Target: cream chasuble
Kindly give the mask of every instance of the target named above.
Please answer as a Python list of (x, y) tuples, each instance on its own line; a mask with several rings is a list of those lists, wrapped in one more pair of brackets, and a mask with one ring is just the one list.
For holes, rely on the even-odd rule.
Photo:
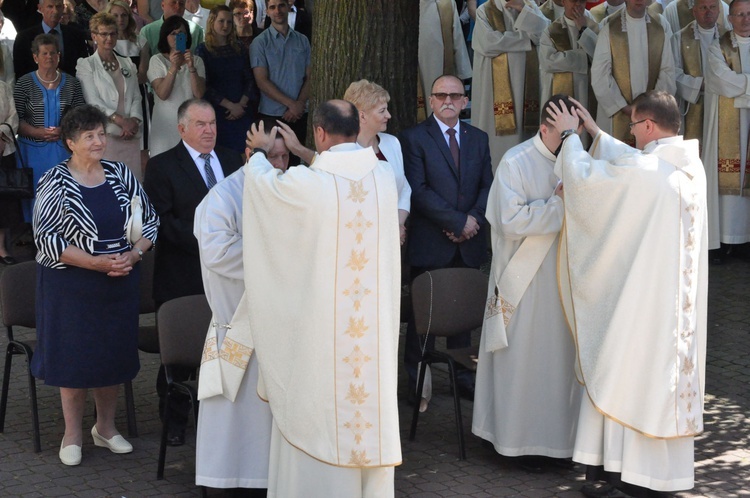
[(429, 102), (431, 87), (435, 79), (444, 74), (453, 74), (463, 80), (472, 77), (471, 64), (455, 2), (451, 0), (420, 0), (420, 8), (418, 50), (419, 82), (420, 90), (418, 98), (418, 106), (420, 111), (425, 114), (417, 121), (422, 121), (432, 113)]
[(706, 168), (709, 249), (717, 249), (720, 245), (719, 203), (718, 198), (718, 176), (716, 168), (707, 167), (705, 145), (707, 140), (704, 125), (706, 102), (703, 88), (705, 81), (705, 75), (708, 70), (708, 55), (710, 46), (719, 36), (718, 26), (710, 30), (701, 29), (694, 20), (673, 36), (673, 49), (675, 61), (677, 92), (676, 97), (681, 106), (684, 118), (684, 122), (681, 131), (686, 139), (700, 139), (701, 157)]
[(259, 394), (269, 401), (275, 422), (286, 441), (313, 458), (335, 466), (359, 468), (393, 466), (401, 462), (396, 390), (400, 292), (400, 262), (396, 188), (392, 169), (376, 157), (371, 148), (361, 149), (355, 143), (338, 145), (319, 155), (311, 168), (292, 168), (281, 176), (262, 155), (253, 155), (245, 167), (244, 209), (253, 216), (244, 218), (244, 245), (245, 279), (253, 341), (260, 368)]
[[(537, 136), (507, 151), (500, 164), (490, 191), (486, 216), (491, 225), (493, 257), (488, 293), (488, 305), (482, 330), (476, 382), (472, 428), (474, 434), (492, 443), (497, 451), (505, 456), (536, 455), (563, 458), (572, 456), (581, 389), (574, 376), (575, 350), (571, 335), (563, 316), (556, 285), (556, 267), (557, 237), (562, 221), (563, 204), (561, 198), (553, 194), (558, 180), (554, 172), (554, 156)], [(504, 300), (510, 293), (521, 294), (520, 302), (514, 299), (511, 307)], [(517, 281), (525, 281), (525, 286), (519, 290), (512, 287)], [(496, 286), (503, 299), (497, 302)]]
[(624, 8), (626, 7), (624, 2), (619, 5), (615, 6), (610, 5), (609, 2), (605, 1), (591, 8), (589, 12), (594, 20), (596, 22), (601, 24), (606, 18)]
[[(201, 398), (196, 440), (196, 484), (216, 488), (267, 488), (272, 415), (268, 404), (257, 396), (258, 368), (257, 358), (252, 356), (240, 375), (238, 385), (227, 389), (227, 393)], [(194, 232), (199, 248), (203, 282), (206, 296), (212, 311), (214, 325), (210, 332), (204, 358), (216, 358), (202, 364), (200, 382), (213, 375), (204, 369), (211, 364), (218, 366), (221, 351), (241, 352), (242, 346), (237, 342), (229, 349), (226, 326), (233, 318), (245, 291), (242, 252), (242, 195), (244, 183), (244, 169), (240, 169), (212, 188), (196, 209)], [(218, 379), (218, 386), (222, 387), (222, 379)], [(229, 361), (229, 355), (225, 354), (224, 359)]]
[[(472, 88), (472, 124), (488, 133), (493, 170), (496, 168), (505, 152), (522, 141), (532, 137), (537, 131), (524, 128), (524, 96), (527, 52), (536, 49), (543, 31), (549, 23), (534, 1), (527, 1), (520, 13), (505, 8), (505, 0), (490, 0), (477, 9), (475, 28), (472, 38), (474, 57)], [(503, 54), (507, 55), (507, 61), (516, 131), (500, 135), (496, 134), (496, 113), (504, 111), (496, 106), (493, 84), (493, 60)], [(495, 7), (502, 12), (505, 32), (493, 30), (488, 14), (489, 2), (494, 2)]]
[[(724, 243), (737, 244), (750, 242), (750, 199), (746, 186), (743, 195), (739, 195), (741, 182), (747, 185), (750, 180), (746, 169), (739, 165), (747, 165), (748, 159), (747, 155), (750, 114), (748, 110), (750, 106), (750, 39), (737, 36), (731, 31), (722, 36), (727, 37), (725, 44), (733, 53), (733, 58), (739, 62), (741, 71), (735, 71), (727, 62), (719, 40), (712, 44), (709, 50), (708, 66), (705, 85), (705, 103), (703, 160), (709, 172), (709, 198), (718, 195), (720, 241)], [(723, 120), (720, 110), (721, 97), (729, 98), (738, 115), (734, 118), (728, 115)], [(722, 142), (726, 150), (735, 150), (736, 161), (720, 160)], [(727, 119), (737, 119), (738, 125), (726, 125)], [(716, 188), (712, 188), (711, 175), (717, 175)], [(722, 172), (729, 173), (726, 180), (721, 180)], [(740, 174), (745, 169), (745, 175)], [(735, 136), (732, 131), (736, 129)]]
[[(631, 18), (624, 8), (616, 18), (619, 22), (617, 27), (613, 28), (613, 19), (601, 28), (591, 66), (591, 82), (598, 104), (596, 121), (602, 130), (609, 133), (613, 130), (613, 118), (638, 95), (652, 89), (661, 90), (675, 94), (675, 75), (674, 62), (670, 39), (672, 34), (667, 23), (661, 22), (660, 26), (664, 33), (661, 54), (656, 53), (650, 54), (650, 44), (654, 43), (649, 37), (647, 24), (659, 22), (647, 15), (642, 19)], [(621, 36), (627, 39), (625, 46), (628, 52), (627, 65), (623, 64), (613, 65), (612, 41), (617, 41)], [(619, 68), (622, 73), (622, 81), (629, 80), (630, 92), (626, 92), (618, 84), (615, 74)], [(628, 140), (632, 139), (627, 129), (628, 116), (623, 118), (624, 126), (620, 131), (622, 136), (617, 138)], [(619, 36), (611, 33), (611, 29), (621, 29)], [(653, 71), (649, 71), (650, 59), (655, 66)], [(652, 76), (655, 84), (650, 88), (648, 83)], [(625, 53), (616, 53), (616, 57), (625, 57)], [(628, 66), (630, 71), (624, 71)]]
[(670, 438), (696, 435), (702, 431), (706, 326), (707, 244), (705, 198), (705, 174), (699, 159), (697, 141), (674, 137), (653, 142), (641, 153), (601, 132), (592, 145), (593, 156), (605, 158), (595, 161), (582, 148), (576, 137), (565, 141), (556, 166), (566, 190), (565, 228), (560, 251), (560, 285), (567, 316), (577, 342), (581, 378), (594, 405), (608, 417), (649, 437)]

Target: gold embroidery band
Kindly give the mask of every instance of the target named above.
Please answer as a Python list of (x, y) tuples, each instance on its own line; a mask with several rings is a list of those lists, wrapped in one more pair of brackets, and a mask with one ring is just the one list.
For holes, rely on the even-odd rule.
[[(549, 28), (549, 36), (555, 48), (558, 52), (564, 52), (572, 50), (568, 28), (563, 18), (552, 23)], [(570, 96), (574, 96), (574, 84), (572, 72), (559, 72), (553, 74), (551, 95), (563, 94)]]
[[(688, 0), (677, 0), (676, 7), (679, 25), (682, 29), (683, 28), (688, 25), (694, 18), (692, 10), (688, 5)], [(720, 5), (719, 8), (723, 8)]]
[[(748, 181), (750, 175), (744, 175), (744, 185), (742, 184), (743, 176), (741, 169), (741, 156), (739, 135), (740, 125), (740, 110), (735, 108), (733, 99), (719, 96), (719, 129), (730, 131), (726, 133), (718, 133), (718, 174), (719, 194), (724, 195), (742, 195), (748, 193)], [(720, 39), (720, 46), (725, 60), (731, 69), (740, 75), (743, 71), (738, 49), (732, 46), (731, 31), (724, 34)], [(747, 153), (743, 169), (747, 172)], [(732, 129), (738, 132), (732, 133)]]
[[(694, 32), (694, 27), (695, 21), (691, 21), (681, 32), (681, 55), (683, 63), (683, 69), (685, 74), (695, 77), (702, 77), (703, 75), (701, 64), (701, 47), (699, 39), (695, 39)], [(684, 139), (698, 139), (702, 144), (703, 138), (703, 128), (704, 100), (702, 94), (696, 103), (690, 103), (685, 118)], [(680, 4), (678, 2), (678, 13)]]
[[(503, 53), (492, 59), (493, 103), (495, 127), (495, 135), (503, 135), (514, 134), (517, 128), (515, 117), (515, 111), (511, 86), (507, 53)], [(494, 0), (486, 4), (488, 21), (493, 30), (500, 32), (505, 32), (505, 23), (502, 11), (496, 6)]]
[[(610, 47), (611, 53), (623, 57), (617, 64), (612, 64), (613, 77), (626, 101), (630, 105), (636, 96), (632, 95), (632, 89), (630, 75), (630, 57), (628, 39), (628, 33), (622, 30), (623, 15), (619, 15), (612, 18), (609, 24), (610, 28)], [(661, 67), (661, 56), (665, 41), (664, 29), (655, 16), (650, 18), (651, 22), (647, 23), (648, 55), (648, 74), (646, 91), (654, 89)], [(612, 135), (619, 140), (634, 146), (634, 139), (629, 131), (630, 116), (619, 110), (612, 118)]]

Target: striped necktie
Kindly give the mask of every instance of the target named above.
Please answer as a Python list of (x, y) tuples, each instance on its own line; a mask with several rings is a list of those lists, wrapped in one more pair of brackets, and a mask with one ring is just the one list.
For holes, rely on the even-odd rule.
[(207, 153), (204, 153), (199, 155), (205, 161), (204, 166), (205, 173), (206, 177), (206, 184), (209, 190), (217, 183), (216, 177), (213, 170), (211, 166), (211, 155)]

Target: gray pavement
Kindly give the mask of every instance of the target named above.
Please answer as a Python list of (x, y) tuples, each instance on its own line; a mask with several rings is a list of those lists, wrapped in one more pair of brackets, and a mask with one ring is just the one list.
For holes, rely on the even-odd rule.
[[(90, 497), (201, 496), (194, 484), (194, 430), (190, 426), (186, 446), (168, 449), (165, 480), (155, 480), (160, 427), (154, 381), (159, 362), (158, 356), (141, 353), (141, 372), (133, 382), (139, 437), (130, 439), (136, 449), (129, 455), (116, 455), (94, 446), (90, 438), (84, 437), (83, 460), (79, 467), (66, 467), (60, 463), (57, 454), (63, 431), (63, 423), (58, 390), (38, 385), (42, 452), (34, 454), (31, 438), (31, 425), (26, 392), (25, 365), (20, 357), (15, 358), (5, 430), (0, 436), (0, 497), (22, 496), (27, 497), (70, 496)], [(750, 294), (750, 262), (731, 258), (725, 265), (710, 267), (709, 328), (705, 433), (696, 440), (696, 485), (693, 490), (674, 494), (679, 497), (750, 497)], [(396, 469), (396, 496), (423, 497), (472, 496), (577, 497), (584, 477), (581, 465), (572, 470), (560, 469), (543, 474), (528, 474), (481, 444), (481, 440), (470, 434), (472, 404), (463, 400), (464, 427), (467, 440), (467, 460), (459, 461), (452, 402), (445, 372), (437, 371), (434, 377), (434, 397), (429, 409), (420, 419), (416, 441), (407, 441), (411, 411), (404, 401), (400, 403), (403, 464)], [(93, 404), (90, 399), (84, 422), (84, 432), (94, 424)], [(127, 432), (123, 399), (117, 425), (122, 432)], [(405, 381), (402, 377), (400, 394), (404, 395)], [(221, 496), (219, 492), (210, 492), (209, 496)], [(4, 335), (0, 344), (5, 349)]]

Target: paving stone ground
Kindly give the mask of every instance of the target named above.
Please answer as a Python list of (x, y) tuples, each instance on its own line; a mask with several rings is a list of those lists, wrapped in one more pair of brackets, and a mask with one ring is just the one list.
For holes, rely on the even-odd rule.
[[(24, 362), (17, 356), (10, 380), (11, 390), (4, 433), (0, 434), (0, 497), (44, 497), (61, 496), (96, 497), (201, 496), (194, 484), (194, 431), (190, 428), (186, 446), (168, 449), (165, 480), (156, 480), (159, 429), (154, 379), (159, 362), (157, 356), (141, 353), (141, 372), (134, 381), (139, 438), (130, 439), (136, 449), (129, 455), (116, 455), (94, 446), (90, 438), (84, 438), (83, 461), (79, 467), (65, 467), (59, 461), (57, 454), (63, 431), (63, 422), (58, 391), (43, 385), (38, 385), (42, 453), (33, 453)], [(708, 362), (707, 371), (705, 433), (696, 440), (696, 487), (690, 491), (675, 493), (675, 497), (750, 497), (750, 298), (750, 262), (731, 258), (723, 266), (712, 266), (710, 274)], [(434, 380), (434, 397), (429, 409), (420, 419), (416, 441), (407, 441), (411, 411), (404, 401), (400, 403), (403, 463), (396, 471), (396, 495), (400, 497), (578, 497), (583, 478), (581, 465), (572, 470), (559, 469), (545, 474), (527, 474), (483, 445), (479, 439), (470, 434), (472, 404), (462, 400), (468, 459), (459, 461), (452, 402), (445, 373), (437, 371)], [(94, 424), (93, 406), (90, 399), (84, 422), (84, 432)], [(117, 424), (122, 432), (126, 431), (123, 400)], [(402, 377), (400, 394), (404, 395), (405, 381)], [(3, 349), (6, 343), (4, 337), (0, 342)]]

